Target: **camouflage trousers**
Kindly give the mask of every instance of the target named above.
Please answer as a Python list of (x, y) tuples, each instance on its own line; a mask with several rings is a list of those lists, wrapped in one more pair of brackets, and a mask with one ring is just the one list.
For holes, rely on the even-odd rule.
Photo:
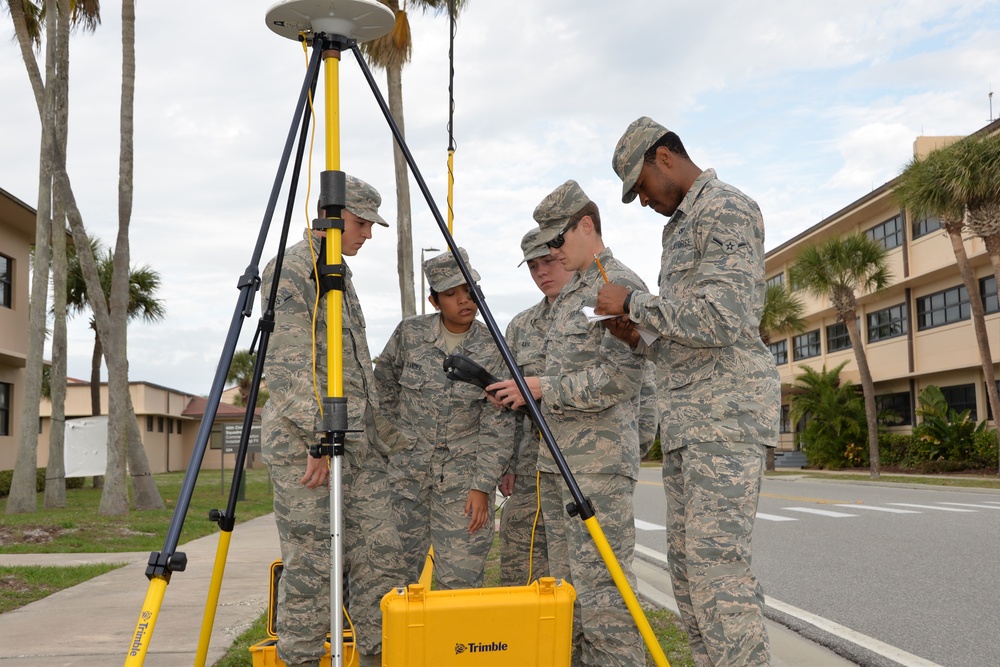
[(701, 443), (667, 452), (663, 461), (663, 478), (667, 504), (669, 566), (674, 594), (697, 667), (765, 667), (770, 664), (768, 639), (763, 618), (764, 593), (751, 568), (751, 535), (757, 507), (763, 469), (764, 447), (750, 443)]
[[(542, 510), (544, 514), (551, 576), (564, 579), (574, 586), (577, 596), (574, 611), (573, 646), (573, 666), (602, 667), (641, 667), (645, 661), (642, 639), (618, 589), (584, 522), (578, 517), (569, 517), (565, 508), (573, 499), (560, 474), (542, 472), (541, 477)], [(592, 503), (599, 523), (632, 589), (637, 585), (632, 566), (635, 543), (633, 500), (635, 481), (622, 475), (606, 474), (582, 474), (575, 477), (583, 493)]]
[[(306, 455), (265, 457), (274, 487), (274, 508), (280, 543), (283, 571), (279, 584), (277, 610), (278, 657), (290, 665), (318, 665), (330, 625), (330, 570), (329, 487), (310, 489), (298, 483), (306, 470)], [(366, 656), (381, 652), (381, 597), (395, 587), (405, 583), (405, 572), (399, 537), (392, 519), (391, 500), (384, 462), (380, 455), (373, 453), (354, 467), (345, 463), (342, 481), (344, 500), (344, 546), (345, 564), (349, 569), (349, 613), (355, 629), (357, 651)]]
[(469, 518), (464, 515), (469, 489), (468, 465), (460, 465), (448, 456), (446, 450), (436, 450), (431, 465), (431, 473), (421, 479), (407, 475), (403, 461), (394, 469), (392, 482), (394, 514), (402, 545), (408, 581), (416, 582), (422, 570), (429, 548), (434, 547), (434, 583), (437, 590), (481, 587), (484, 579), (486, 558), (492, 545), (494, 533), (493, 494), (488, 494), (489, 517), (485, 525), (473, 534), (468, 533)]
[[(500, 582), (502, 586), (523, 586), (541, 577), (549, 576), (546, 535), (542, 516), (539, 512), (536, 526), (535, 521), (538, 505), (538, 495), (536, 491), (536, 476), (530, 475), (516, 475), (513, 492), (504, 502), (499, 526), (500, 544)], [(532, 544), (532, 534), (534, 530), (534, 540)]]

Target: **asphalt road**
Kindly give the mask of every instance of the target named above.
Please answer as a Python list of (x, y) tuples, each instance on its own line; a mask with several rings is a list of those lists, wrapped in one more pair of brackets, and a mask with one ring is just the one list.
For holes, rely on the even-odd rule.
[[(765, 479), (754, 534), (755, 569), (769, 598), (828, 620), (901, 651), (894, 658), (901, 664), (950, 667), (997, 667), (1000, 658), (1000, 493), (923, 487), (917, 488), (784, 478)], [(637, 544), (665, 553), (665, 504), (658, 468), (643, 468), (636, 493)]]

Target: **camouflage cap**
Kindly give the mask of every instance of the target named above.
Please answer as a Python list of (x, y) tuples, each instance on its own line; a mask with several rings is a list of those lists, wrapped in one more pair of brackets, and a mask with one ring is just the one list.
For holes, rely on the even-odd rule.
[(614, 171), (623, 180), (622, 203), (630, 203), (635, 199), (636, 193), (632, 191), (641, 172), (645, 153), (653, 144), (670, 131), (650, 118), (643, 116), (632, 122), (619, 140), (614, 152), (612, 164)]
[[(450, 251), (425, 260), (423, 264), (423, 269), (431, 289), (439, 293), (467, 283), (466, 279), (461, 272), (455, 259)], [(472, 267), (465, 249), (458, 248), (460, 255), (470, 272), (474, 282), (478, 282), (481, 276)]]
[(573, 180), (568, 180), (546, 196), (533, 212), (533, 218), (539, 224), (540, 232), (537, 239), (537, 243), (544, 245), (559, 235), (569, 223), (570, 219), (591, 201), (578, 183)]
[(548, 255), (550, 251), (547, 245), (538, 241), (540, 229), (536, 227), (525, 234), (521, 241), (521, 247), (523, 254), (523, 260), (517, 265), (520, 266), (530, 260)]
[(345, 208), (353, 214), (364, 220), (379, 224), (386, 227), (390, 226), (377, 212), (382, 200), (380, 195), (376, 189), (365, 181), (351, 175), (346, 175), (346, 197)]

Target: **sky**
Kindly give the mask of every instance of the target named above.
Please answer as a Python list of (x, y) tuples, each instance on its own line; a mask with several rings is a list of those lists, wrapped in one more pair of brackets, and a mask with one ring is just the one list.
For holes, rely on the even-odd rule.
[[(898, 175), (919, 135), (968, 135), (997, 117), (988, 94), (1000, 83), (1000, 3), (983, 0), (845, 0), (833, 4), (794, 0), (718, 0), (710, 5), (672, 0), (558, 0), (507, 2), (469, 0), (459, 19), (455, 41), (455, 240), (468, 251), (490, 310), (499, 327), (541, 298), (520, 258), (519, 240), (534, 224), (530, 214), (543, 197), (567, 179), (576, 179), (601, 210), (605, 244), (655, 289), (665, 218), (637, 203), (621, 204), (621, 183), (610, 166), (614, 145), (632, 119), (647, 115), (679, 134), (694, 162), (757, 199), (763, 212), (770, 250)], [(130, 380), (151, 382), (196, 395), (209, 394), (239, 295), (237, 282), (251, 263), (306, 65), (301, 45), (269, 31), (264, 18), (274, 0), (220, 0), (197, 3), (138, 2), (136, 23), (135, 190), (130, 235), (132, 265), (147, 265), (160, 274), (165, 320), (129, 325)], [(85, 225), (108, 244), (117, 234), (118, 126), (121, 77), (120, 6), (103, 2), (103, 22), (96, 32), (71, 37), (68, 169)], [(371, 355), (378, 355), (401, 316), (396, 264), (395, 189), (391, 133), (352, 53), (345, 53), (340, 68), (341, 168), (372, 183), (383, 194), (381, 213), (394, 227), (375, 227), (375, 235), (350, 263), (367, 322)], [(407, 143), (440, 211), (447, 211), (448, 19), (411, 8), (413, 59), (402, 72)], [(8, 14), (0, 15), (0, 187), (33, 207), (37, 205), (39, 125), (36, 107)], [(421, 249), (447, 247), (411, 176), (415, 290), (419, 298)], [(325, 165), (323, 116), (320, 112), (311, 166), (312, 191), (299, 187), (290, 238), (300, 240)], [(93, 341), (87, 315), (79, 315), (69, 326), (69, 376), (88, 379)], [(283, 191), (258, 269), (276, 253), (285, 195)], [(242, 321), (239, 348), (249, 347), (259, 321), (259, 293), (255, 315)], [(386, 75), (374, 72), (384, 96)]]

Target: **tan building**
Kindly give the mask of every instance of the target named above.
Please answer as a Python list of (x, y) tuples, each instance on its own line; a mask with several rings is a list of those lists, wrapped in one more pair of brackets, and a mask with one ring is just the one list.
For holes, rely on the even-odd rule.
[(35, 210), (0, 188), (0, 469), (13, 469), (20, 433), (19, 421), (24, 392), (24, 378), (27, 355), (29, 296), (30, 250), (34, 243), (36, 225)]
[[(1000, 360), (1000, 311), (996, 282), (984, 244), (978, 238), (966, 238), (965, 247), (978, 283), (978, 295), (966, 294), (948, 236), (935, 219), (915, 219), (893, 201), (894, 179), (766, 254), (766, 277), (769, 283), (788, 283), (787, 270), (804, 247), (838, 236), (862, 232), (885, 245), (894, 284), (880, 296), (862, 295), (858, 300), (859, 327), (868, 358), (879, 406), (893, 409), (904, 421), (891, 429), (907, 433), (915, 422), (916, 396), (929, 385), (941, 387), (951, 407), (959, 410), (970, 409), (978, 421), (989, 417), (985, 382), (968, 306), (970, 297), (983, 299), (994, 370)], [(772, 336), (771, 350), (782, 380), (783, 398), (780, 450), (795, 450), (794, 425), (789, 421), (787, 392), (804, 365), (829, 369), (847, 360), (842, 376), (859, 384), (860, 378), (845, 326), (838, 319), (828, 299), (816, 299), (801, 291), (796, 293), (804, 302), (807, 324), (802, 333), (784, 337)], [(914, 144), (914, 155), (921, 156), (961, 137), (919, 137)], [(989, 133), (1000, 131), (1000, 121), (995, 121), (978, 132)]]
[[(139, 429), (152, 473), (185, 471), (193, 453), (207, 403), (206, 399), (183, 392), (147, 382), (130, 382), (130, 393)], [(219, 404), (202, 463), (202, 469), (232, 469), (235, 459), (233, 443), (242, 427), (244, 409), (224, 402)], [(65, 410), (67, 420), (91, 416), (90, 382), (70, 378), (68, 382)], [(38, 466), (47, 466), (49, 436), (51, 428), (51, 403), (43, 398), (40, 407), (40, 426), (38, 442)], [(101, 414), (108, 415), (108, 388), (106, 382), (100, 386)], [(254, 422), (259, 426), (260, 412), (258, 408)], [(253, 456), (248, 458), (248, 465), (253, 465)]]

